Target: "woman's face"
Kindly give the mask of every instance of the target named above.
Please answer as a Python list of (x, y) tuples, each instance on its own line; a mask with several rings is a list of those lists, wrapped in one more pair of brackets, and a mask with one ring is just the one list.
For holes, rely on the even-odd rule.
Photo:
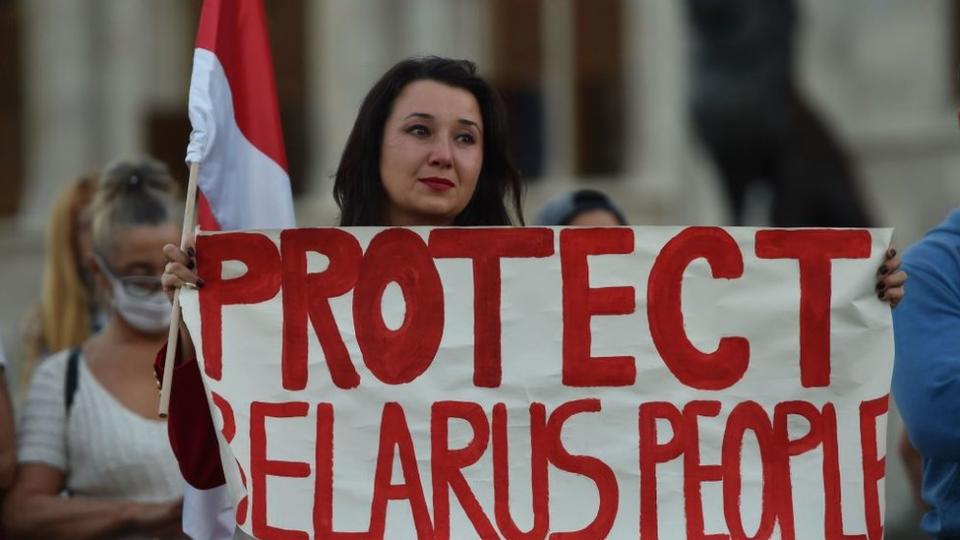
[(469, 202), (475, 190), (483, 160), (483, 121), (478, 103), (469, 91), (430, 80), (418, 80), (408, 84), (397, 97), (385, 125), (381, 151), (380, 172), (387, 198), (386, 211), (387, 224), (395, 226), (428, 225), (450, 225)]

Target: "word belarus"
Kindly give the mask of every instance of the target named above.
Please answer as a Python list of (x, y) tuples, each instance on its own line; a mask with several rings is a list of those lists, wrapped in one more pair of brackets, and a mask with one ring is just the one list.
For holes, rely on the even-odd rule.
[(311, 229), (207, 234), (197, 238), (198, 271), (206, 287), (184, 298), (184, 316), (198, 349), (213, 414), (221, 428), (225, 470), (238, 507), (237, 524), (259, 538), (470, 538), (624, 538), (881, 538), (884, 437), (892, 353), (889, 309), (873, 295), (874, 278), (890, 238), (890, 230), (642, 228), (399, 228)]

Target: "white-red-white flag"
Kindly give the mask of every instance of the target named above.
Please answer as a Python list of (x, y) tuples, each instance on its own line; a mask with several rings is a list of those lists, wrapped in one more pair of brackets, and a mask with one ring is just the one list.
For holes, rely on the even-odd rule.
[(192, 130), (185, 160), (200, 163), (198, 182), (198, 223), (203, 230), (272, 229), (293, 227), (295, 221), (264, 10), (262, 0), (205, 0), (203, 7), (197, 37), (189, 96), (189, 114)]
[[(262, 0), (205, 0), (198, 29), (189, 94), (189, 114), (192, 130), (186, 156), (187, 163), (199, 163), (197, 206), (197, 223), (204, 230), (275, 229), (295, 227), (292, 196), (283, 139), (264, 9)], [(185, 491), (183, 514), (184, 531), (194, 538), (228, 539), (233, 537), (234, 522), (244, 522), (247, 516), (234, 513), (234, 501), (225, 486), (202, 491), (188, 485)]]

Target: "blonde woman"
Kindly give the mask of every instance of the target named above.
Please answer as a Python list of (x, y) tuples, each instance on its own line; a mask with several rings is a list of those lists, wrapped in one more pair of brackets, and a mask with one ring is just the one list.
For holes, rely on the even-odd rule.
[(37, 362), (48, 354), (80, 345), (96, 330), (103, 326), (104, 316), (96, 300), (88, 268), (92, 255), (92, 237), (89, 207), (97, 186), (97, 173), (92, 172), (79, 177), (62, 191), (52, 207), (46, 233), (45, 255), (41, 299), (27, 317), (24, 330), (25, 368), (22, 373), (26, 382)]

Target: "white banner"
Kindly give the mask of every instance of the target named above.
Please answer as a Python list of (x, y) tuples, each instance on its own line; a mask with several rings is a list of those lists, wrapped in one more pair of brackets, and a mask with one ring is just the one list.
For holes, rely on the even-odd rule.
[(337, 538), (337, 533), (356, 532), (359, 538), (666, 538), (881, 538), (886, 417), (893, 352), (890, 308), (878, 300), (873, 288), (892, 230), (633, 227), (629, 228), (319, 229), (204, 234), (197, 239), (198, 268), (205, 288), (182, 294), (184, 316), (198, 351), (215, 425), (221, 428), (221, 454), (242, 529), (260, 538)]

